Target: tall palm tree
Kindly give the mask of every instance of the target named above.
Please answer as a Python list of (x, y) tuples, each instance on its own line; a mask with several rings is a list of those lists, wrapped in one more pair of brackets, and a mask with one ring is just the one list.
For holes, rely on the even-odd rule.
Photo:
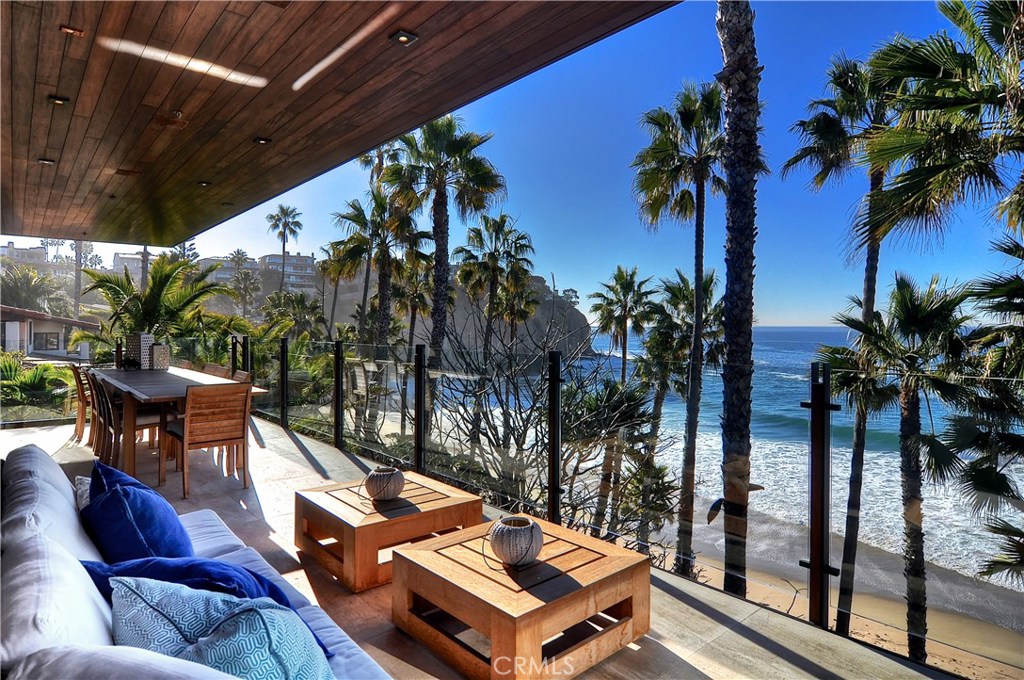
[[(432, 288), (430, 277), (430, 256), (420, 252), (423, 257), (407, 257), (399, 277), (399, 283), (395, 292), (396, 309), (400, 313), (407, 313), (409, 318), (406, 354), (406, 365), (412, 365), (418, 317), (430, 306), (430, 292)], [(402, 407), (400, 419), (400, 432), (403, 437), (406, 433), (407, 415), (406, 402), (408, 391), (408, 371), (404, 371), (401, 391)]]
[(485, 325), (483, 341), (483, 366), (489, 365), (492, 349), (494, 321), (498, 313), (497, 299), (499, 291), (513, 272), (528, 272), (532, 270), (533, 264), (529, 256), (535, 253), (531, 237), (515, 227), (515, 220), (503, 212), (496, 218), (484, 215), (479, 226), (470, 227), (467, 233), (467, 245), (456, 248), (452, 253), (460, 265), (456, 277), (470, 295), (476, 299), (485, 294)]
[(286, 246), (289, 239), (296, 239), (303, 226), (299, 219), (301, 214), (295, 207), (279, 204), (276, 211), (266, 216), (266, 220), (269, 224), (268, 231), (273, 232), (282, 244), (281, 281), (278, 292), (283, 292), (284, 288), (287, 251)]
[[(664, 217), (683, 221), (693, 220), (695, 229), (693, 281), (704, 281), (704, 241), (706, 193), (709, 186), (714, 193), (724, 191), (724, 181), (719, 175), (724, 147), (722, 90), (716, 83), (685, 83), (676, 98), (672, 111), (660, 108), (647, 112), (640, 121), (651, 137), (651, 143), (637, 154), (632, 166), (638, 169), (633, 188), (640, 203), (640, 215), (655, 230)], [(702, 386), (703, 342), (696, 340), (703, 337), (704, 317), (703, 286), (694, 286), (696, 296), (690, 345), (688, 384), (684, 458), (684, 468), (693, 466), (696, 454), (696, 444)]]
[(752, 355), (754, 248), (756, 237), (756, 180), (763, 167), (759, 142), (760, 118), (759, 88), (761, 68), (756, 51), (753, 22), (754, 15), (747, 0), (718, 0), (716, 26), (723, 52), (724, 68), (716, 77), (724, 91), (726, 137), (723, 166), (726, 178), (726, 280), (724, 294), (724, 331), (727, 350), (722, 372), (724, 389), (722, 420), (725, 554), (724, 590), (740, 596), (746, 595), (746, 548), (748, 495), (750, 486), (750, 425), (753, 364)]
[(620, 382), (625, 385), (628, 350), (628, 340), (630, 333), (639, 335), (643, 333), (645, 324), (649, 317), (649, 299), (657, 291), (645, 288), (652, 278), (637, 281), (637, 267), (633, 267), (628, 271), (619, 264), (610, 283), (600, 283), (606, 292), (594, 292), (588, 297), (596, 301), (591, 307), (590, 311), (597, 315), (597, 327), (599, 332), (609, 334), (611, 349), (622, 349)]
[[(933, 277), (928, 287), (922, 290), (906, 275), (897, 275), (888, 303), (886, 316), (876, 313), (869, 324), (852, 315), (839, 315), (838, 321), (860, 334), (857, 348), (863, 356), (861, 361), (893, 376), (899, 389), (898, 398), (900, 410), (900, 463), (904, 526), (904, 572), (906, 583), (908, 645), (910, 658), (921, 663), (926, 661), (927, 608), (922, 501), (923, 457), (928, 451), (922, 444), (921, 399), (934, 394), (953, 403), (964, 400), (967, 392), (956, 382), (949, 367), (958, 365), (968, 348), (963, 329), (970, 319), (960, 311), (967, 294), (963, 288), (940, 289), (938, 277)], [(941, 460), (929, 458), (928, 469), (943, 465)]]
[[(874, 76), (864, 64), (840, 54), (833, 58), (826, 76), (827, 98), (812, 101), (809, 108), (812, 117), (796, 122), (792, 129), (799, 134), (802, 146), (782, 167), (783, 178), (799, 166), (815, 171), (810, 186), (816, 191), (848, 174), (857, 166), (867, 165), (869, 184), (865, 201), (868, 212), (872, 209), (873, 198), (884, 185), (887, 169), (885, 165), (867, 164), (866, 149), (868, 141), (895, 123), (895, 82)], [(836, 631), (844, 636), (849, 634), (859, 530), (860, 506), (869, 404), (854, 400), (850, 403), (855, 412), (850, 475)], [(874, 235), (864, 243), (865, 265), (861, 308), (863, 322), (869, 323), (874, 313), (881, 238)], [(855, 390), (847, 395), (861, 394)]]
[(485, 215), (481, 217), (481, 226), (468, 228), (467, 245), (456, 248), (452, 253), (460, 265), (456, 277), (475, 300), (486, 294), (481, 376), (478, 380), (470, 438), (474, 442), (479, 441), (482, 413), (482, 403), (487, 381), (483, 374), (491, 364), (494, 321), (498, 314), (498, 291), (512, 273), (530, 272), (534, 263), (528, 257), (535, 252), (529, 235), (515, 228), (515, 220), (503, 212), (496, 218)]
[(451, 280), (449, 250), (449, 192), (451, 192), (460, 218), (464, 220), (470, 215), (480, 213), (505, 194), (505, 180), (489, 160), (479, 154), (480, 147), (492, 138), (492, 133), (482, 134), (464, 130), (459, 119), (451, 115), (427, 123), (414, 134), (403, 135), (398, 139), (402, 160), (384, 169), (381, 182), (396, 188), (399, 198), (411, 213), (431, 199), (432, 234), (435, 246), (431, 319), (430, 360), (434, 366), (439, 364), (447, 327)]
[(400, 148), (397, 140), (391, 140), (364, 154), (358, 157), (358, 162), (361, 167), (370, 171), (370, 181), (371, 185), (376, 185), (380, 184), (384, 169), (390, 165), (398, 162), (400, 158), (399, 152)]
[(241, 307), (241, 313), (242, 317), (248, 320), (248, 314), (249, 310), (261, 288), (261, 279), (254, 271), (243, 269), (235, 272), (232, 283), (237, 294)]
[(329, 339), (333, 338), (333, 334), (335, 327), (335, 319), (340, 282), (347, 277), (347, 267), (341, 255), (341, 248), (331, 244), (320, 248), (326, 257), (321, 261), (322, 273), (326, 281), (331, 283), (333, 287), (333, 294), (329, 322), (329, 330), (328, 335)]
[(375, 323), (373, 342), (376, 346), (379, 358), (383, 357), (390, 335), (392, 324), (392, 301), (393, 281), (396, 274), (400, 275), (405, 255), (409, 252), (409, 257), (415, 259), (416, 255), (421, 255), (421, 244), (430, 237), (430, 233), (417, 230), (415, 221), (409, 212), (401, 205), (384, 194), (382, 188), (371, 189), (370, 196), (375, 206), (383, 200), (384, 219), (375, 245), (374, 262), (378, 272), (377, 291), (377, 317)]
[[(692, 330), (695, 323), (697, 300), (704, 306), (701, 316), (704, 321), (701, 338), (703, 367), (719, 369), (724, 351), (722, 340), (722, 301), (714, 299), (717, 280), (713, 270), (707, 273), (699, 295), (687, 277), (677, 268), (675, 280), (661, 279), (661, 299), (651, 305), (651, 325), (644, 340), (645, 356), (638, 361), (638, 371), (642, 380), (654, 391), (652, 406), (652, 424), (645, 460), (645, 471), (653, 474), (664, 403), (670, 388), (686, 400), (690, 391), (688, 381), (692, 374), (688, 362), (691, 356)], [(696, 461), (695, 454), (692, 458), (684, 456), (682, 493), (677, 514), (677, 558), (674, 568), (678, 573), (691, 574), (693, 562), (692, 536)], [(648, 542), (650, 523), (645, 516), (641, 521), (639, 538), (643, 546)], [(645, 483), (642, 487), (645, 497), (650, 491), (650, 485)]]
[(931, 232), (945, 228), (956, 206), (965, 201), (995, 199), (994, 212), (1010, 229), (1019, 231), (1024, 225), (1024, 180), (1019, 161), (1024, 152), (1024, 93), (1022, 89), (1023, 13), (1018, 2), (991, 0), (968, 4), (962, 0), (942, 0), (937, 6), (960, 35), (955, 37), (943, 31), (917, 41), (899, 35), (875, 53), (870, 62), (872, 72), (883, 78), (894, 78), (905, 82), (897, 101), (902, 113), (897, 129), (873, 139), (867, 151), (873, 163), (901, 163), (901, 170), (875, 198), (881, 207), (859, 223), (862, 239), (885, 234), (894, 229)]
[[(336, 212), (332, 214), (333, 222), (347, 234), (344, 240), (332, 242), (330, 246), (336, 253), (338, 260), (338, 269), (344, 278), (353, 278), (361, 269), (363, 273), (363, 282), (361, 303), (357, 310), (357, 337), (359, 342), (367, 342), (368, 312), (369, 291), (372, 271), (372, 260), (386, 217), (386, 200), (372, 201), (366, 207), (357, 199), (347, 201), (345, 212)], [(377, 190), (377, 196), (384, 197), (383, 191)]]

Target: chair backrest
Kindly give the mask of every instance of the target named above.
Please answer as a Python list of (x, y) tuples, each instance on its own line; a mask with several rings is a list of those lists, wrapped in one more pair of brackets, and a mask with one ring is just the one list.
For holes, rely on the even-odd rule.
[(204, 366), (203, 371), (207, 374), (230, 379), (231, 375), (230, 369), (226, 367), (214, 364), (208, 364)]
[(251, 383), (231, 383), (230, 384), (214, 385), (188, 386), (186, 397), (184, 432), (186, 449), (203, 448), (209, 445), (244, 440), (247, 435), (248, 418), (250, 413)]
[(238, 370), (233, 373), (232, 378), (235, 382), (246, 383), (251, 382), (251, 378), (250, 373), (245, 371)]
[(182, 359), (176, 362), (176, 366), (185, 369), (192, 369), (193, 365), (191, 361)]
[(81, 404), (90, 405), (91, 389), (88, 380), (85, 376), (84, 371), (79, 365), (72, 363), (70, 366), (76, 385), (78, 399)]
[(94, 406), (100, 420), (105, 427), (110, 427), (113, 421), (112, 410), (112, 406), (110, 400), (110, 396), (100, 380), (99, 380), (91, 370), (83, 372), (86, 378), (90, 387)]

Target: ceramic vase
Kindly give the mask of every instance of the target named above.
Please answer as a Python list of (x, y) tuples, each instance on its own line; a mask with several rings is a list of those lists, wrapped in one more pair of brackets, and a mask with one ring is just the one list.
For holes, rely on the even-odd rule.
[(405, 478), (401, 470), (393, 467), (378, 467), (367, 475), (364, 485), (367, 495), (374, 500), (379, 501), (393, 500), (399, 496), (404, 488)]
[(521, 566), (533, 562), (537, 557), (543, 545), (543, 533), (539, 524), (526, 517), (515, 516), (501, 519), (494, 524), (490, 531), (490, 542), (492, 551), (503, 563), (509, 566)]

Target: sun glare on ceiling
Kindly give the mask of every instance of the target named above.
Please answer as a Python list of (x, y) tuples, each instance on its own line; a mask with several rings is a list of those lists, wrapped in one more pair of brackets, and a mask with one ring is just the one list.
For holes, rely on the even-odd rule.
[(128, 41), (101, 37), (96, 40), (101, 46), (114, 51), (137, 56), (141, 58), (168, 64), (176, 67), (205, 75), (209, 75), (229, 82), (250, 87), (263, 88), (268, 84), (268, 80), (262, 77), (230, 69), (210, 62), (150, 46)]
[(388, 7), (347, 39), (338, 47), (296, 80), (292, 85), (292, 90), (297, 91), (301, 89), (338, 60), (347, 52), (352, 50), (365, 40), (369, 36), (380, 31), (384, 26), (392, 21), (403, 9), (399, 3)]

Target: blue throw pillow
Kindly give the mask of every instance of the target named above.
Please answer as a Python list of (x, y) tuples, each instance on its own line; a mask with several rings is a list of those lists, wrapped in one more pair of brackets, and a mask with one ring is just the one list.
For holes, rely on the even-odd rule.
[(90, 492), (90, 502), (106, 491), (117, 486), (124, 486), (140, 488), (149, 488), (137, 479), (115, 468), (96, 461), (91, 475)]
[[(112, 600), (112, 587), (109, 579), (116, 577), (139, 577), (183, 585), (192, 589), (223, 593), (240, 598), (254, 598), (267, 597), (281, 605), (294, 609), (286, 594), (274, 583), (263, 576), (244, 567), (217, 560), (201, 558), (166, 558), (157, 557), (133, 560), (112, 564), (90, 561), (81, 562), (99, 591), (108, 602)], [(326, 656), (330, 658), (334, 655), (313, 632), (314, 637)]]
[(95, 497), (80, 513), (82, 524), (107, 563), (112, 563), (148, 557), (192, 557), (194, 553), (191, 541), (173, 508), (161, 495), (148, 487), (115, 486)]
[(114, 577), (111, 581), (113, 592), (113, 632), (115, 644), (138, 647), (202, 664), (241, 678), (333, 680), (333, 673), (310, 631), (295, 612), (266, 598), (242, 600), (229, 595), (189, 589), (185, 586), (142, 578)]

